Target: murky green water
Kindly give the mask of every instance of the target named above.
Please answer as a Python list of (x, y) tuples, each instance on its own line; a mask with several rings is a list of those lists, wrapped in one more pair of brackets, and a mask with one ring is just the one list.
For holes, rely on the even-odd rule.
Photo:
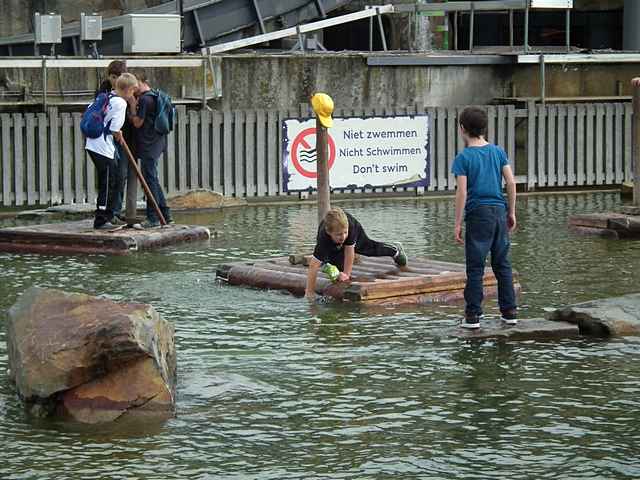
[[(0, 254), (0, 308), (2, 316), (23, 290), (32, 284), (100, 294), (119, 300), (151, 302), (176, 328), (179, 372), (178, 417), (160, 425), (115, 425), (87, 428), (27, 418), (5, 377), (0, 377), (0, 478), (278, 479), (310, 478), (603, 479), (640, 478), (640, 338), (547, 342), (469, 342), (437, 336), (434, 330), (456, 324), (461, 306), (437, 306), (368, 311), (350, 305), (322, 304), (313, 309), (302, 299), (283, 294), (218, 285), (213, 281), (218, 262), (309, 251), (313, 242), (315, 210), (310, 205), (248, 208), (177, 220), (205, 224), (220, 233), (212, 242), (126, 258), (19, 256)], [(514, 238), (513, 258), (523, 283), (522, 309), (525, 316), (541, 315), (546, 307), (640, 290), (640, 243), (573, 237), (565, 227), (569, 213), (616, 208), (619, 198), (612, 194), (522, 198), (519, 203), (521, 228)], [(410, 254), (462, 262), (464, 253), (452, 240), (453, 202), (449, 200), (353, 202), (341, 205), (356, 215), (374, 238), (402, 239)], [(4, 374), (7, 358), (3, 327), (0, 331), (0, 370)], [(487, 312), (496, 316), (495, 303)]]

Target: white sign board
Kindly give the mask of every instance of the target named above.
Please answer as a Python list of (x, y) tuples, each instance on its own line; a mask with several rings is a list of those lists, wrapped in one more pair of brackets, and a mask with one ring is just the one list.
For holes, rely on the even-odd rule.
[[(359, 118), (334, 118), (333, 127), (329, 129), (329, 169), (330, 187), (334, 189), (374, 187), (427, 187), (429, 175), (429, 123), (427, 115)], [(288, 119), (283, 122), (283, 143), (282, 147), (283, 183), (285, 191), (303, 191), (317, 188), (315, 119), (302, 120)]]

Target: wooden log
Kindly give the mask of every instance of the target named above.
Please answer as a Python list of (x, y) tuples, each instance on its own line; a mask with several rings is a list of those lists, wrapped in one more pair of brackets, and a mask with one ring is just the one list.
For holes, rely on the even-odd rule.
[(640, 234), (640, 217), (622, 216), (623, 217), (610, 218), (608, 222), (608, 228), (615, 230), (619, 232), (636, 233)]
[[(218, 277), (226, 279), (231, 285), (245, 285), (252, 286), (263, 289), (271, 289), (286, 290), (295, 295), (304, 296), (306, 285), (306, 275), (264, 269), (259, 267), (239, 264), (222, 266), (218, 270)], [(342, 298), (343, 289), (338, 285), (334, 285), (328, 280), (319, 278), (316, 284), (316, 293), (323, 295), (326, 294), (335, 298)]]
[(582, 235), (592, 235), (599, 236), (604, 238), (613, 239), (618, 239), (620, 238), (617, 231), (604, 228), (600, 228), (588, 227), (576, 225), (570, 225), (569, 228), (572, 232)]
[[(345, 298), (356, 301), (361, 301), (407, 295), (430, 293), (442, 291), (464, 289), (466, 282), (466, 278), (459, 275), (452, 277), (447, 276), (410, 278), (399, 280), (381, 280), (374, 283), (370, 283), (364, 284), (358, 287), (352, 286), (345, 291)], [(490, 285), (495, 284), (495, 276), (486, 273), (483, 280), (485, 285)]]
[(608, 224), (611, 214), (603, 213), (598, 213), (594, 214), (584, 214), (572, 215), (569, 219), (569, 224), (575, 226), (579, 226), (593, 228), (599, 228), (604, 229), (608, 228)]

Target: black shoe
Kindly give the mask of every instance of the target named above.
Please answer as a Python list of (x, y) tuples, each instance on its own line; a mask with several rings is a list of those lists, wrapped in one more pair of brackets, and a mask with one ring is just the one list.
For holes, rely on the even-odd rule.
[(464, 320), (460, 323), (460, 327), (462, 328), (469, 329), (479, 329), (480, 327), (480, 317), (477, 315), (465, 315), (465, 316)]
[(158, 221), (154, 221), (146, 220), (140, 225), (145, 229), (160, 227), (160, 222)]
[(117, 227), (110, 222), (106, 222), (101, 224), (95, 224), (94, 222), (94, 229), (99, 230), (111, 230)]
[(502, 321), (508, 325), (517, 325), (518, 322), (517, 317), (517, 310), (515, 309), (510, 309), (512, 310), (507, 310), (502, 312)]

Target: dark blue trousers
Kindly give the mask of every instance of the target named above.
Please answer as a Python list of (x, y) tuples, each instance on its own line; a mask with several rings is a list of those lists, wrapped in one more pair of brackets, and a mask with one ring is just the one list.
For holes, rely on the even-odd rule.
[(88, 150), (87, 151), (94, 164), (97, 176), (98, 190), (94, 223), (94, 227), (99, 227), (112, 219), (113, 215), (113, 208), (115, 196), (117, 189), (117, 183), (116, 164), (115, 160), (104, 156), (92, 151)]
[(115, 145), (115, 155), (114, 160), (116, 165), (114, 175), (115, 173), (116, 181), (114, 195), (113, 211), (114, 215), (120, 215), (122, 211), (124, 196), (124, 192), (128, 174), (129, 162), (120, 144), (116, 142)]
[[(171, 219), (170, 209), (167, 205), (163, 191), (159, 181), (157, 168), (159, 158), (141, 157), (140, 160), (141, 170), (144, 178), (148, 185), (151, 192), (167, 222)], [(156, 223), (160, 221), (155, 211), (152, 206), (151, 202), (147, 198), (146, 207), (146, 216), (149, 221)]]
[(466, 315), (482, 315), (483, 287), (483, 280), (486, 258), (491, 252), (491, 265), (498, 284), (498, 297), (500, 310), (503, 312), (517, 308), (513, 281), (511, 264), (509, 258), (510, 241), (507, 223), (507, 210), (502, 206), (480, 206), (466, 213), (465, 218), (466, 229), (465, 236), (465, 248), (467, 280), (464, 293), (466, 305), (465, 311)]

